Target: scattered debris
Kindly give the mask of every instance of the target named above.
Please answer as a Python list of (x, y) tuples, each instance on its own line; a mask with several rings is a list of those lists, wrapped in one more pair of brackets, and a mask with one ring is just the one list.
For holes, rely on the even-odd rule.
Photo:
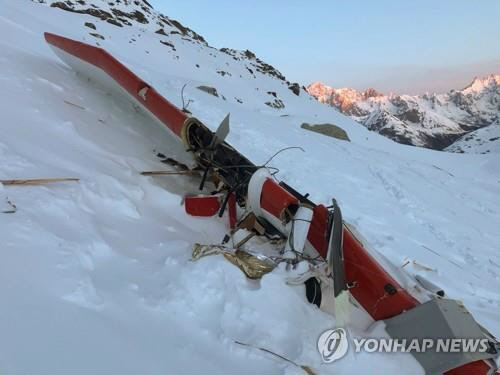
[(20, 185), (29, 186), (42, 185), (54, 183), (69, 182), (78, 182), (81, 180), (77, 178), (48, 178), (44, 179), (22, 179), (4, 180), (0, 180), (0, 183), (6, 186)]
[(444, 170), (444, 169), (439, 167), (435, 165), (432, 165), (433, 167), (446, 173), (450, 176), (452, 177), (456, 177), (453, 174), (448, 171)]
[(222, 195), (218, 194), (212, 195), (188, 195), (184, 197), (184, 204), (185, 212), (189, 215), (197, 217), (213, 217), (220, 211), (222, 202)]
[(277, 265), (275, 261), (268, 257), (260, 254), (255, 255), (242, 250), (231, 251), (226, 247), (222, 245), (202, 245), (197, 242), (194, 246), (191, 260), (194, 261), (206, 256), (217, 255), (223, 255), (226, 260), (239, 268), (249, 279), (259, 279), (266, 274), (272, 271)]
[(188, 170), (186, 171), (144, 171), (140, 173), (141, 175), (146, 176), (157, 176), (176, 175), (199, 175), (198, 171)]
[(10, 205), (10, 209), (9, 209), (2, 211), (1, 212), (1, 213), (8, 214), (16, 213), (17, 211), (17, 206), (13, 203), (7, 198), (6, 197), (6, 202), (9, 207)]
[(211, 255), (216, 255), (221, 254), (224, 252), (228, 251), (226, 247), (222, 245), (204, 245), (197, 243), (196, 242), (193, 248), (191, 261), (195, 261), (203, 257)]
[(262, 255), (254, 255), (242, 250), (236, 250), (234, 253), (226, 252), (223, 253), (224, 258), (242, 270), (247, 277), (251, 279), (260, 279), (266, 274), (272, 271), (277, 265), (274, 261), (267, 257)]
[[(170, 165), (182, 171), (187, 171), (191, 169), (187, 166), (187, 165), (176, 160), (170, 157), (166, 157), (163, 153), (153, 150), (158, 158), (162, 160), (160, 161), (165, 164)], [(198, 169), (194, 168), (193, 171), (198, 170)]]
[(430, 293), (439, 297), (445, 297), (445, 293), (443, 289), (421, 275), (415, 275), (416, 280), (420, 285), (422, 287)]
[(425, 271), (432, 272), (437, 272), (437, 269), (432, 268), (422, 264), (414, 260), (412, 262), (415, 267), (421, 269)]
[(444, 259), (450, 263), (454, 265), (458, 268), (462, 270), (465, 270), (464, 267), (454, 261), (451, 260), (446, 257), (443, 256), (437, 252), (430, 248), (424, 245), (421, 245), (422, 247), (436, 255)]
[(65, 103), (72, 106), (76, 107), (82, 110), (86, 110), (86, 108), (79, 105), (66, 100), (64, 100), (64, 104)]
[(184, 84), (181, 90), (182, 108), (182, 110), (183, 112), (191, 114), (192, 113), (188, 110), (188, 106), (194, 101), (191, 99), (190, 99), (186, 102), (185, 103), (184, 96), (184, 90), (187, 85), (188, 84)]
[(331, 124), (321, 124), (311, 125), (307, 123), (302, 123), (301, 128), (322, 134), (331, 137), (341, 140), (350, 141), (349, 137), (345, 130), (335, 125)]
[(316, 374), (309, 366), (301, 365), (300, 365), (293, 361), (287, 358), (268, 349), (260, 347), (255, 346), (235, 340), (234, 342), (239, 345), (245, 346), (250, 348), (257, 349), (261, 351), (265, 352), (281, 359), (292, 364), (293, 365), (304, 370), (306, 374), (311, 375), (316, 375)]

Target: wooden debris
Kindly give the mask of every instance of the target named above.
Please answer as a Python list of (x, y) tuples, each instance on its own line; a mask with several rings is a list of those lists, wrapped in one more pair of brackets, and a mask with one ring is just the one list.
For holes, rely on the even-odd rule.
[(6, 186), (21, 185), (27, 186), (44, 185), (53, 183), (70, 182), (79, 182), (80, 179), (76, 178), (47, 178), (43, 179), (22, 179), (4, 180), (0, 180), (0, 183)]
[(234, 342), (239, 345), (245, 346), (250, 348), (257, 349), (266, 353), (270, 354), (287, 362), (305, 371), (306, 374), (311, 375), (316, 375), (316, 374), (309, 366), (301, 365), (300, 365), (293, 361), (287, 358), (268, 349), (255, 346), (235, 340)]
[(245, 237), (245, 238), (238, 242), (235, 246), (236, 249), (238, 249), (252, 238), (257, 234), (253, 232), (252, 232)]
[(156, 176), (175, 175), (198, 175), (198, 171), (189, 170), (185, 170), (187, 171), (145, 171), (141, 172), (141, 175), (146, 176)]
[(454, 261), (443, 256), (437, 252), (428, 247), (424, 245), (421, 245), (422, 247), (436, 255), (442, 258), (450, 263), (454, 265), (458, 268), (462, 270), (466, 270), (461, 265), (455, 262)]
[(413, 265), (417, 268), (419, 268), (425, 271), (432, 272), (437, 272), (437, 269), (434, 269), (420, 263), (414, 260), (412, 261)]

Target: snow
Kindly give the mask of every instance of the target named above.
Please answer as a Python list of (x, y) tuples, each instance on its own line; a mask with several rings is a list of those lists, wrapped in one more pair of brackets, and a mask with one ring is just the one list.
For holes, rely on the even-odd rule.
[(462, 137), (447, 148), (447, 151), (457, 152), (478, 153), (500, 153), (500, 123), (496, 123), (469, 133)]
[(492, 86), (496, 86), (500, 85), (500, 74), (492, 74), (482, 79), (478, 77), (475, 77), (471, 84), (462, 90), (466, 94), (475, 94), (480, 92), (486, 89), (488, 89)]
[[(89, 15), (75, 14), (27, 1), (0, 0), (0, 54), (1, 110), (0, 179), (56, 177), (77, 177), (81, 182), (31, 187), (0, 186), (0, 212), (8, 199), (18, 207), (15, 214), (0, 214), (1, 259), (0, 266), (0, 295), (5, 306), (0, 311), (0, 370), (8, 374), (163, 374), (168, 373), (199, 374), (303, 374), (303, 370), (256, 349), (236, 344), (235, 340), (269, 349), (321, 374), (381, 373), (388, 374), (422, 374), (421, 368), (409, 355), (353, 353), (333, 364), (323, 365), (315, 344), (321, 332), (336, 325), (333, 318), (307, 302), (302, 288), (286, 285), (281, 268), (257, 281), (246, 280), (241, 271), (217, 255), (190, 262), (193, 243), (220, 243), (227, 230), (226, 220), (188, 217), (182, 205), (183, 194), (196, 192), (197, 179), (181, 177), (151, 178), (140, 176), (139, 171), (166, 169), (155, 155), (156, 151), (181, 160), (185, 157), (180, 145), (154, 121), (140, 112), (124, 97), (109, 94), (101, 85), (83, 79), (56, 57), (43, 39), (44, 30), (104, 47), (180, 107), (180, 90), (185, 83), (191, 112), (213, 130), (231, 112), (230, 143), (256, 163), (263, 163), (282, 147), (301, 146), (305, 152), (291, 149), (273, 158), (271, 165), (280, 169), (279, 177), (318, 203), (329, 203), (334, 195), (340, 203), (346, 220), (355, 225), (377, 251), (401, 272), (423, 275), (443, 288), (450, 297), (463, 300), (479, 322), (500, 337), (500, 199), (500, 154), (450, 154), (400, 145), (365, 129), (332, 109), (318, 103), (302, 91), (296, 97), (283, 81), (255, 71), (250, 59), (238, 59), (178, 34), (157, 35), (157, 24), (116, 27)], [(352, 142), (344, 142), (300, 129), (302, 123), (334, 123), (347, 131)], [(286, 106), (278, 111), (264, 104), (272, 98), (267, 92), (274, 91)], [(83, 23), (93, 22), (105, 40), (92, 38)], [(196, 89), (201, 84), (216, 87), (223, 100)], [(365, 332), (353, 326), (353, 335), (385, 335), (383, 331)], [(158, 40), (173, 42), (175, 51)], [(231, 76), (217, 74), (218, 69), (230, 72)]]
[[(354, 89), (342, 88), (337, 89), (318, 83), (313, 84), (308, 87), (308, 92), (320, 101), (336, 108), (368, 128), (397, 141), (404, 143), (441, 150), (444, 146), (442, 138), (449, 138), (449, 143), (464, 133), (464, 138), (468, 138), (466, 132), (471, 132), (479, 128), (498, 123), (500, 92), (500, 75), (493, 74), (483, 78), (475, 78), (471, 84), (462, 90), (458, 91), (453, 90), (444, 94), (427, 94), (415, 96), (405, 95), (382, 95), (371, 89), (361, 92)], [(463, 144), (456, 147), (450, 146), (445, 151), (458, 152), (477, 152), (477, 148)], [(482, 145), (480, 152), (494, 152), (494, 144), (489, 147), (489, 138), (485, 138), (480, 140)]]

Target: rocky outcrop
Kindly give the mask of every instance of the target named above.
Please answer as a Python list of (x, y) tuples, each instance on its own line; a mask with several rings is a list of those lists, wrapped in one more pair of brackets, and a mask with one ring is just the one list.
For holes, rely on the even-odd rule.
[(196, 88), (206, 93), (216, 97), (219, 97), (218, 93), (216, 88), (208, 86), (207, 86), (201, 85), (203, 86), (199, 86)]
[(350, 141), (347, 132), (343, 129), (335, 125), (331, 124), (319, 124), (311, 125), (307, 123), (302, 123), (301, 128), (311, 131), (319, 133), (327, 136), (346, 141)]

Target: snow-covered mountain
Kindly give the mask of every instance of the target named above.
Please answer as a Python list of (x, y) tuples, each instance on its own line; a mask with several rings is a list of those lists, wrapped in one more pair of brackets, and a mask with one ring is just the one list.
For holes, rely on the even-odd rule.
[[(79, 183), (16, 187), (0, 184), (0, 291), (0, 373), (68, 375), (109, 374), (305, 374), (303, 369), (257, 348), (264, 348), (314, 370), (314, 374), (402, 374), (424, 374), (418, 363), (409, 354), (351, 353), (331, 364), (324, 364), (315, 346), (322, 331), (335, 326), (334, 318), (308, 303), (302, 286), (291, 287), (285, 280), (286, 268), (278, 268), (258, 281), (250, 280), (220, 255), (190, 261), (194, 243), (219, 244), (228, 231), (227, 219), (188, 217), (182, 205), (184, 195), (198, 193), (199, 180), (187, 176), (141, 177), (141, 170), (167, 170), (158, 153), (183, 161), (185, 151), (166, 131), (129, 101), (96, 82), (85, 79), (56, 57), (42, 36), (47, 31), (105, 48), (178, 107), (184, 106), (212, 130), (230, 113), (232, 126), (227, 141), (259, 166), (281, 149), (292, 146), (302, 147), (277, 154), (269, 164), (278, 172), (275, 177), (310, 195), (310, 200), (328, 205), (334, 196), (342, 207), (344, 219), (354, 225), (399, 275), (421, 275), (444, 289), (449, 297), (462, 300), (477, 320), (498, 337), (500, 333), (500, 200), (500, 154), (479, 155), (444, 153), (398, 144), (364, 127), (330, 107), (321, 104), (251, 52), (212, 48), (199, 34), (153, 10), (146, 1), (104, 0), (55, 1), (0, 0), (0, 179), (63, 177), (80, 178)], [(350, 141), (340, 140), (307, 130), (303, 125), (333, 124), (345, 130)], [(369, 331), (353, 328), (352, 333), (363, 337), (387, 336), (384, 330)], [(256, 251), (265, 247), (257, 240), (247, 243)]]
[[(457, 91), (453, 90), (445, 94), (427, 94), (415, 96), (405, 95), (384, 95), (371, 88), (362, 92), (352, 89), (344, 88), (336, 89), (320, 83), (314, 83), (308, 87), (308, 92), (322, 103), (330, 105), (372, 130), (401, 143), (441, 150), (460, 152), (486, 152), (497, 149), (500, 143), (494, 134), (500, 133), (500, 75), (491, 75), (483, 78), (476, 78), (466, 88)], [(484, 132), (474, 132), (489, 125), (491, 130)], [(460, 143), (452, 144), (460, 138)], [(475, 147), (481, 143), (481, 148)], [(467, 137), (470, 132), (475, 133)]]

